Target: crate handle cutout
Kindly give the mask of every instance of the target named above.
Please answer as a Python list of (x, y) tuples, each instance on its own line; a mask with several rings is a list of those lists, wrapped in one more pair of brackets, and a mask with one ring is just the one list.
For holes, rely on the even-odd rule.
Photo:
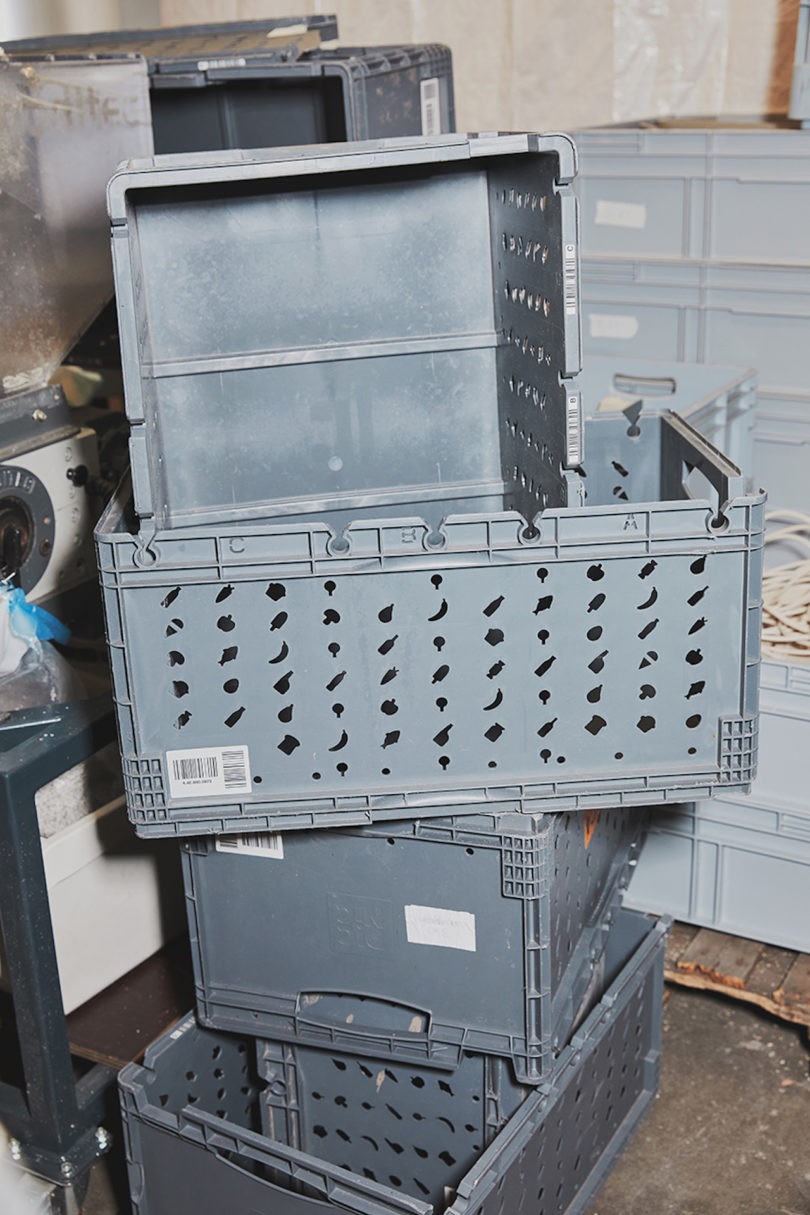
[(677, 382), (672, 376), (659, 377), (632, 375), (616, 373), (613, 378), (613, 386), (616, 391), (630, 395), (646, 397), (662, 397), (675, 395), (677, 388)]
[[(352, 1181), (346, 1171), (325, 1161), (319, 1161), (320, 1175), (314, 1171), (312, 1157), (298, 1150), (249, 1131), (240, 1131), (238, 1139), (233, 1133), (232, 1125), (220, 1118), (186, 1107), (183, 1111), (183, 1121), (202, 1130), (205, 1148), (230, 1167), (258, 1182), (269, 1190), (284, 1194), (294, 1193), (322, 1205), (342, 1207), (350, 1211), (362, 1210), (365, 1215), (390, 1215), (397, 1210), (407, 1215), (433, 1215), (433, 1207), (373, 1181)], [(272, 1181), (266, 1174), (272, 1170)]]
[(405, 1035), (409, 1038), (429, 1036), (431, 1019), (430, 1013), (420, 1009), (360, 993), (314, 992), (301, 992), (296, 1003), (296, 1018), (303, 1023), (355, 1030), (362, 1028), (378, 1032), (382, 1030)]
[(681, 417), (670, 410), (662, 418), (661, 479), (662, 499), (666, 501), (705, 496), (707, 485), (714, 491), (709, 498), (713, 513), (708, 526), (710, 532), (721, 532), (730, 525), (726, 513), (732, 500), (744, 493), (743, 477), (739, 468), (724, 456), (703, 436)]

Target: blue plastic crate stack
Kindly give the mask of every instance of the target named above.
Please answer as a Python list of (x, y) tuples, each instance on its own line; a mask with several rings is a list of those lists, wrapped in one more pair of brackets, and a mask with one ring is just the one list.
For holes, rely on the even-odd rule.
[(728, 452), (767, 495), (759, 770), (748, 798), (730, 790), (711, 800), (690, 799), (656, 819), (628, 895), (631, 906), (672, 914), (692, 923), (809, 953), (806, 889), (810, 863), (810, 826), (802, 758), (810, 741), (810, 505), (806, 472), (810, 455), (810, 371), (802, 338), (810, 312), (810, 260), (806, 220), (810, 191), (810, 133), (796, 124), (807, 121), (808, 5), (800, 6), (790, 121), (728, 119), (654, 120), (579, 134), (583, 262), (583, 321), (586, 367), (602, 367), (600, 391), (661, 409), (679, 379), (697, 387), (694, 374), (715, 375), (714, 361), (752, 368), (759, 381), (752, 408), (691, 411), (694, 424)]
[(582, 1212), (651, 1104), (658, 1081), (665, 922), (620, 907), (649, 815), (687, 798), (745, 791), (756, 767), (764, 497), (746, 492), (740, 470), (686, 419), (711, 416), (718, 428), (751, 386), (740, 376), (662, 409), (582, 407), (576, 152), (568, 137), (518, 134), (430, 138), (133, 161), (111, 180), (109, 198), (132, 473), (98, 526), (97, 542), (130, 819), (141, 837), (174, 836), (182, 848), (197, 1009), (120, 1076), (134, 1210), (281, 1211), (494, 1212), (521, 1207), (528, 1192), (538, 1212)]

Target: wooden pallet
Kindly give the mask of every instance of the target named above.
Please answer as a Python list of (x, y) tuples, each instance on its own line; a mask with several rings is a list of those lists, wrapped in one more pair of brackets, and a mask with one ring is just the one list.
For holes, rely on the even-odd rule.
[(679, 985), (722, 993), (755, 1004), (782, 1019), (810, 1027), (810, 955), (752, 941), (748, 939), (676, 922), (668, 939), (665, 964), (665, 979)]

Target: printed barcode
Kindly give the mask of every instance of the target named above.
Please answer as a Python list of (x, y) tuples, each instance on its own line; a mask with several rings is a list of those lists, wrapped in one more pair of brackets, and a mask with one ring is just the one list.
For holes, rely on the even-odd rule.
[(441, 115), (439, 89), (439, 78), (430, 78), (420, 82), (421, 109), (422, 121), (422, 131), (424, 135), (435, 135), (441, 133)]
[(217, 756), (212, 755), (205, 756), (176, 759), (172, 761), (173, 777), (185, 783), (216, 780), (219, 775), (219, 768)]
[(221, 754), (223, 777), (226, 790), (244, 786), (246, 770), (243, 748), (232, 750), (223, 750)]
[(170, 796), (174, 798), (191, 798), (216, 797), (237, 793), (251, 792), (251, 782), (248, 750), (246, 746), (232, 746), (170, 751), (166, 753)]
[(566, 244), (564, 251), (564, 303), (566, 315), (576, 316), (577, 310), (577, 277), (576, 246), (572, 244)]
[(279, 833), (265, 832), (263, 833), (230, 835), (217, 837), (216, 850), (235, 853), (258, 855), (279, 859), (283, 859), (284, 854), (282, 837)]
[(567, 401), (567, 440), (568, 462), (575, 465), (581, 463), (581, 433), (580, 410), (580, 399), (578, 395), (570, 395)]
[(236, 58), (228, 58), (208, 60), (199, 60), (197, 66), (199, 71), (204, 71), (222, 69), (246, 67), (246, 60), (241, 57)]

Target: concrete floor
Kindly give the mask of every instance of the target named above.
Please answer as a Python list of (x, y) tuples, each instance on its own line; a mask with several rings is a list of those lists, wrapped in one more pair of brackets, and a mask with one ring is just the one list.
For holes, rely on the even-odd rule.
[[(664, 1045), (661, 1091), (649, 1117), (586, 1215), (810, 1215), (810, 1049), (805, 1031), (776, 1020), (741, 1002), (685, 989), (669, 988), (664, 1011)], [(120, 1159), (115, 1155), (95, 1168), (82, 1215), (128, 1215)], [(224, 1215), (228, 1212), (200, 1212), (194, 1215)]]

